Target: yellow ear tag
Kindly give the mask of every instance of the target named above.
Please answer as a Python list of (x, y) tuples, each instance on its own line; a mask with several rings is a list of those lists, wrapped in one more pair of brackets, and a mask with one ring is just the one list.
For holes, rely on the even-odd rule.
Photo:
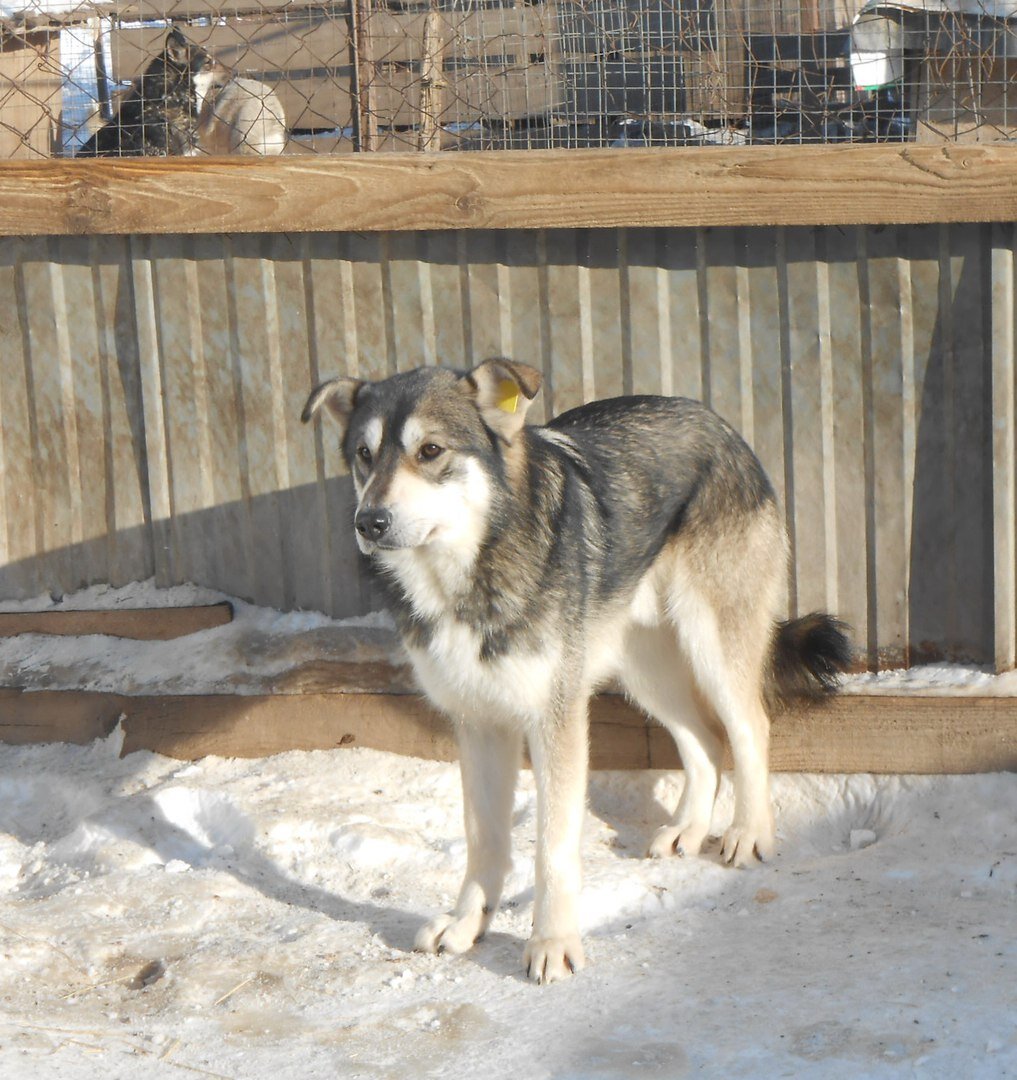
[(497, 390), (497, 404), (500, 409), (508, 413), (514, 413), (518, 410), (519, 396), (519, 390), (516, 384), (507, 378), (499, 382)]

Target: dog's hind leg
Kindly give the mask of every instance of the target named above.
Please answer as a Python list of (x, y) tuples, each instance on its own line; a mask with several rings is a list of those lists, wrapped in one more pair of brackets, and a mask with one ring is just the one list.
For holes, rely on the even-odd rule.
[[(769, 793), (768, 762), (769, 722), (762, 704), (762, 654), (753, 649), (743, 650), (722, 631), (714, 610), (703, 597), (687, 588), (674, 615), (677, 635), (692, 672), (698, 692), (723, 726), (730, 744), (734, 765), (734, 818), (722, 841), (722, 859), (735, 866), (746, 866), (757, 857), (764, 861), (774, 853), (774, 825)], [(768, 641), (767, 629), (762, 629), (763, 640)], [(751, 615), (746, 613), (746, 623), (751, 622)]]
[(672, 822), (659, 828), (651, 839), (647, 854), (652, 857), (681, 856), (698, 854), (709, 832), (719, 779), (723, 748), (722, 741), (698, 717), (691, 721), (672, 721), (656, 717), (673, 737), (681, 757), (684, 774), (684, 786)]
[(709, 830), (718, 784), (723, 752), (722, 737), (705, 718), (693, 691), (692, 676), (684, 659), (678, 652), (674, 634), (670, 626), (631, 628), (627, 634), (625, 651), (619, 670), (621, 681), (628, 695), (672, 735), (681, 757), (684, 774), (684, 786), (672, 821), (656, 830), (646, 853), (652, 857), (698, 854)]
[(515, 788), (520, 764), (522, 739), (519, 733), (498, 727), (461, 725), (457, 732), (463, 792), (467, 858), (466, 874), (454, 910), (430, 920), (417, 934), (414, 947), (422, 951), (460, 953), (469, 949), (485, 932), (496, 910), (511, 860), (511, 818)]
[(782, 523), (774, 504), (770, 500), (751, 510), (721, 503), (713, 506), (714, 519), (701, 522), (698, 535), (691, 535), (673, 548), (667, 574), (665, 609), (706, 710), (720, 722), (730, 744), (734, 768), (734, 817), (722, 843), (722, 859), (738, 867), (771, 857), (774, 850), (774, 825), (769, 792), (769, 722), (763, 706), (764, 675), (771, 652), (786, 568), (787, 547)]
[(739, 693), (727, 695), (720, 706), (731, 746), (734, 763), (734, 815), (732, 823), (722, 838), (721, 859), (736, 867), (748, 865), (756, 858), (762, 861), (772, 858), (775, 851), (775, 829), (769, 791), (768, 753), (769, 749), (769, 722), (759, 694), (743, 690)]

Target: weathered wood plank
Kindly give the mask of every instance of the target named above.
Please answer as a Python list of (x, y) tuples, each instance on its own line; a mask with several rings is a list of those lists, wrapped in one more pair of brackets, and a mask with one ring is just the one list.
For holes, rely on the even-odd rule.
[(95, 161), (0, 162), (0, 235), (187, 233), (508, 228), (518, 229), (639, 226), (827, 224), (834, 225), (1017, 220), (1017, 145), (951, 145), (938, 147), (901, 146), (727, 147), (682, 149), (556, 150), (511, 153), (346, 155), (332, 158), (103, 160)]
[[(874, 540), (870, 586), (870, 611), (880, 666), (908, 665), (910, 561), (905, 520), (909, 498), (904, 472), (906, 465), (904, 358), (901, 338), (905, 323), (901, 317), (902, 305), (897, 236), (891, 231), (867, 233), (865, 272), (870, 298), (864, 315), (868, 332), (865, 357), (867, 386), (867, 446), (872, 448), (871, 490), (868, 496)], [(892, 298), (891, 303), (878, 304), (875, 298)]]
[(6, 597), (31, 595), (42, 588), (35, 573), (21, 580), (15, 567), (28, 556), (45, 549), (43, 522), (45, 490), (36, 480), (41, 451), (36, 390), (33, 375), (30, 337), (16, 330), (20, 312), (27, 311), (23, 260), (32, 258), (36, 242), (14, 240), (0, 246), (0, 295), (7, 303), (1, 303), (0, 328), (4, 360), (0, 368), (0, 437), (5, 465), (0, 472), (0, 588)]
[(861, 230), (850, 230), (834, 235), (825, 229), (823, 237), (826, 268), (823, 305), (829, 313), (833, 418), (829, 486), (825, 497), (835, 516), (830, 535), (836, 547), (836, 570), (827, 586), (832, 608), (855, 629), (855, 635), (864, 648), (869, 617), (866, 557), (853, 558), (850, 553), (866, 551), (869, 526), (866, 513), (858, 510), (865, 505), (868, 480), (866, 468), (865, 367), (862, 284), (858, 263)]
[[(454, 760), (456, 750), (449, 728), (422, 699), (413, 695), (364, 693), (249, 696), (235, 695), (132, 697), (103, 693), (0, 690), (0, 741), (17, 744), (63, 741), (84, 743), (109, 733), (122, 715), (125, 734), (125, 753), (145, 748), (184, 760), (209, 755), (256, 757), (286, 751), (360, 746), (440, 760)], [(967, 773), (1017, 770), (1017, 702), (1005, 697), (844, 696), (776, 717), (772, 728), (771, 763), (774, 771), (903, 774)], [(680, 768), (673, 744), (665, 731), (649, 724), (619, 696), (602, 695), (591, 705), (591, 766), (595, 769)]]
[(165, 641), (227, 624), (233, 619), (233, 608), (230, 603), (161, 608), (0, 612), (0, 638), (32, 633), (66, 636), (99, 634), (139, 640)]
[[(87, 242), (85, 258), (81, 259), (81, 240), (67, 238), (61, 245), (65, 257), (86, 263), (91, 268), (93, 311), (82, 310), (80, 318), (71, 322), (76, 336), (87, 334), (89, 317), (94, 323), (105, 419), (105, 528), (108, 569), (104, 579), (113, 586), (150, 578), (154, 573), (154, 563), (149, 543), (146, 504), (147, 493), (143, 457), (136, 438), (138, 418), (142, 411), (138, 340), (128, 331), (129, 319), (123, 311), (123, 300), (131, 275), (127, 244), (118, 237), (92, 237)], [(47, 589), (62, 585), (61, 581), (47, 582)], [(5, 417), (6, 428), (12, 421)], [(219, 586), (228, 589), (228, 582)]]

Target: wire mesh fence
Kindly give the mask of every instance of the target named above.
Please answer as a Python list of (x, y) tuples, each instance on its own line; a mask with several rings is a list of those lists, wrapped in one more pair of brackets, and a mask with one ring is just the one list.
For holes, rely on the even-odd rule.
[(671, 145), (678, 146), (885, 141), (1003, 141), (1017, 136), (1017, 0), (869, 0), (429, 0), (365, 0), (312, 4), (291, 0), (89, 0), (0, 0), (0, 157), (314, 153)]

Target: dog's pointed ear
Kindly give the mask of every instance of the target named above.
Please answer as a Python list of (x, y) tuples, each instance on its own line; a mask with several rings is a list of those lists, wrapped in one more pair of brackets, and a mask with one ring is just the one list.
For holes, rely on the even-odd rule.
[(473, 398), (487, 426), (509, 444), (524, 425), (526, 414), (541, 385), (542, 377), (539, 371), (528, 365), (501, 358), (488, 359), (462, 377), (459, 384), (464, 393)]
[(341, 438), (345, 438), (346, 429), (351, 415), (355, 407), (359, 393), (365, 384), (360, 380), (344, 377), (339, 377), (321, 384), (312, 391), (305, 405), (301, 415), (302, 422), (309, 423), (322, 408), (339, 424), (341, 431)]
[(168, 33), (165, 44), (165, 54), (173, 62), (181, 65), (185, 64), (188, 58), (189, 50), (189, 45), (187, 40), (178, 28), (174, 27)]

